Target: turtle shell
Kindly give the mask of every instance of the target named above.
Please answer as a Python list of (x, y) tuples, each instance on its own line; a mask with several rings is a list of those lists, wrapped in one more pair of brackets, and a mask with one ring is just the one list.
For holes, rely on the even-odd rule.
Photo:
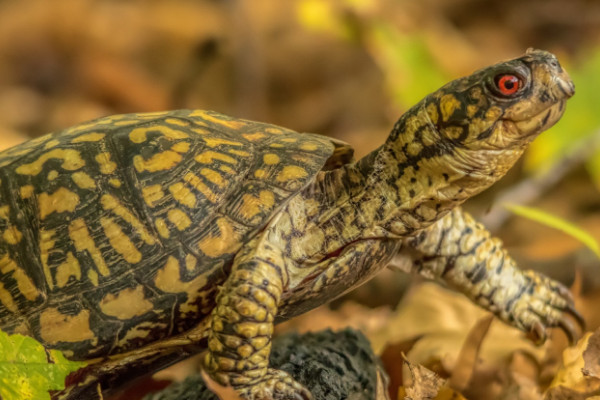
[(209, 111), (181, 110), (172, 112), (118, 115), (99, 119), (27, 142), (0, 154), (0, 329), (32, 336), (49, 347), (63, 350), (70, 359), (85, 359), (123, 352), (185, 331), (197, 325), (213, 309), (216, 290), (226, 278), (236, 252), (296, 193), (309, 184), (319, 170), (337, 166), (351, 159), (352, 149), (343, 143), (314, 134), (302, 134), (273, 125), (232, 118)]

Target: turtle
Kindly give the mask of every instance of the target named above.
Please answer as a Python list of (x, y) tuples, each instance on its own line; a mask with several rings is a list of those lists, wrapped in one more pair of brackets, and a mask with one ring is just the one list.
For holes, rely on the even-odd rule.
[(97, 119), (23, 143), (0, 154), (0, 330), (31, 336), (48, 348), (61, 350), (68, 359), (85, 361), (87, 366), (68, 378), (66, 390), (54, 394), (55, 399), (95, 398), (134, 378), (206, 349), (203, 366), (216, 382), (233, 387), (244, 399), (311, 399), (311, 393), (285, 372), (268, 367), (274, 324), (310, 310), (340, 296), (363, 283), (390, 264), (432, 279), (459, 291), (503, 321), (528, 333), (535, 342), (544, 342), (551, 327), (560, 327), (573, 342), (583, 321), (566, 286), (537, 272), (519, 269), (502, 244), (460, 207), (461, 203), (490, 186), (509, 170), (536, 136), (560, 120), (575, 86), (552, 53), (530, 49), (522, 56), (487, 67), (449, 83), (423, 99), (399, 118), (384, 144), (357, 161), (349, 144), (324, 136), (294, 131), (275, 125), (234, 118), (211, 111), (187, 110), (117, 115)]

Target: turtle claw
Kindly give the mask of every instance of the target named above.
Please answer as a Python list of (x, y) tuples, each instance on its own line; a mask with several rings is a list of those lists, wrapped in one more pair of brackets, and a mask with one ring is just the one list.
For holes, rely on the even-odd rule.
[(567, 316), (562, 316), (558, 321), (558, 327), (560, 327), (566, 335), (568, 337), (569, 343), (571, 346), (575, 344), (578, 338), (578, 332), (572, 321)]

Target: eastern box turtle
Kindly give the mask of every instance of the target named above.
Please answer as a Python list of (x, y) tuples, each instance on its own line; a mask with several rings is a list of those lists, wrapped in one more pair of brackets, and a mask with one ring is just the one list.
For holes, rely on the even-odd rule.
[(567, 288), (537, 273), (519, 270), (498, 241), (458, 206), (502, 177), (538, 134), (559, 120), (575, 87), (552, 53), (532, 49), (520, 58), (494, 65), (447, 84), (407, 111), (395, 124), (385, 144), (355, 163), (351, 146), (323, 136), (299, 133), (273, 125), (232, 118), (214, 112), (189, 110), (105, 117), (30, 141), (0, 153), (0, 329), (32, 336), (49, 348), (62, 350), (69, 359), (89, 361), (87, 367), (69, 379), (68, 388), (54, 398), (93, 398), (139, 374), (154, 370), (208, 347), (204, 367), (219, 383), (233, 385), (245, 399), (311, 398), (311, 394), (285, 373), (268, 367), (273, 325), (333, 299), (371, 278), (393, 260), (409, 270), (446, 283), (508, 323), (544, 341), (547, 327), (559, 326), (573, 339), (580, 321)]

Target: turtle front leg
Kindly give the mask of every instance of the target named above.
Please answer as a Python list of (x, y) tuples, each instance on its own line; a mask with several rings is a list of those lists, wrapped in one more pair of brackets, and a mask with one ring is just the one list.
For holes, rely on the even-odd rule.
[(548, 327), (560, 327), (573, 343), (578, 335), (573, 319), (583, 328), (583, 319), (573, 306), (573, 300), (569, 290), (560, 283), (534, 271), (522, 271), (504, 249), (500, 240), (491, 236), (489, 232), (469, 215), (459, 208), (452, 211), (442, 219), (414, 237), (407, 239), (393, 262), (403, 269), (418, 273), (429, 278), (439, 280), (467, 295), (471, 300), (495, 314), (505, 322), (531, 334), (537, 343), (545, 342)]
[(253, 250), (247, 254), (240, 254), (236, 259), (231, 273), (216, 299), (216, 306), (212, 313), (212, 319), (208, 343), (209, 351), (205, 359), (205, 367), (213, 379), (223, 385), (233, 386), (245, 399), (302, 400), (312, 399), (311, 393), (285, 372), (268, 367), (274, 321), (280, 299), (287, 277), (283, 260), (279, 252), (268, 245), (264, 245), (258, 250)]

